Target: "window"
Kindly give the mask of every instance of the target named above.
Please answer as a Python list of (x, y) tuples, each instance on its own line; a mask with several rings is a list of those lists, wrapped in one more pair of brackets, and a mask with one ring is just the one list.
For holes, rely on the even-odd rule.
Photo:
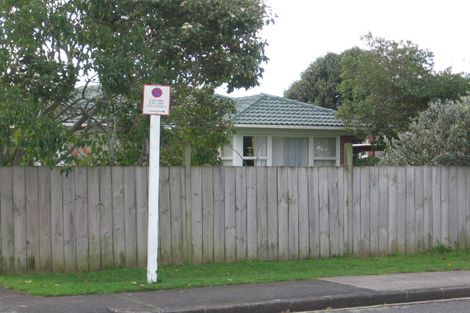
[(300, 137), (273, 137), (272, 160), (274, 166), (308, 166), (308, 138)]
[(267, 162), (267, 140), (266, 136), (243, 136), (243, 166), (265, 166)]
[(325, 138), (314, 138), (314, 149), (313, 162), (314, 166), (336, 166), (336, 137), (327, 137)]
[(300, 134), (297, 136), (275, 136), (269, 135), (261, 136), (239, 135), (235, 134), (230, 140), (230, 144), (221, 149), (220, 155), (224, 166), (308, 166), (336, 166), (338, 163), (338, 137), (317, 137)]

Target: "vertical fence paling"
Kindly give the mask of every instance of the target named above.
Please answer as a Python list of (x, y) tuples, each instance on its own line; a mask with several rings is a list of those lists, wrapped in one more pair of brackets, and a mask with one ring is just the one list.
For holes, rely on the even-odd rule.
[(214, 256), (213, 261), (217, 263), (221, 263), (225, 261), (225, 251), (224, 247), (225, 241), (225, 188), (224, 190), (225, 181), (224, 168), (220, 167), (213, 169), (213, 181), (214, 193), (213, 191), (214, 199), (214, 227), (213, 225), (214, 233)]
[(236, 195), (235, 176), (235, 168), (231, 167), (232, 168), (224, 168), (225, 183), (224, 190), (224, 194), (225, 198), (224, 207), (225, 236), (224, 240), (225, 256), (225, 262), (234, 262), (236, 259), (236, 227), (235, 222), (236, 218), (235, 211), (235, 199)]
[(9, 273), (14, 271), (15, 267), (14, 231), (13, 197), (13, 183), (12, 168), (0, 168), (0, 221), (1, 249), (2, 253), (1, 264), (1, 270)]
[(298, 230), (299, 244), (298, 248), (299, 254), (299, 258), (308, 258), (310, 249), (309, 244), (309, 226), (308, 193), (308, 175), (307, 168), (298, 168), (298, 182), (297, 180), (298, 188)]
[(259, 167), (256, 169), (257, 191), (256, 195), (257, 231), (257, 258), (261, 260), (267, 260), (268, 258), (268, 210), (267, 195), (268, 197), (267, 188), (267, 167)]
[[(264, 167), (254, 168), (212, 167), (192, 168), (190, 173), (181, 167), (162, 168), (160, 175), (160, 259), (162, 264), (230, 262), (247, 259), (260, 260), (278, 260), (325, 257), (353, 253), (359, 255), (383, 255), (398, 252), (413, 253), (430, 249), (440, 244), (462, 249), (470, 247), (470, 167), (364, 167), (360, 168), (326, 167)], [(148, 176), (146, 167), (114, 167), (76, 168), (67, 174), (45, 168), (0, 167), (0, 271), (9, 273), (81, 271), (96, 270), (120, 266), (133, 267), (144, 267), (146, 263), (147, 229), (147, 204)]]
[(14, 231), (13, 235), (14, 239), (14, 248), (15, 252), (14, 259), (15, 268), (16, 272), (24, 272), (28, 269), (26, 268), (27, 252), (27, 247), (26, 242), (27, 238), (26, 217), (26, 191), (25, 186), (26, 182), (25, 175), (25, 168), (14, 167), (13, 170), (13, 186), (12, 190), (13, 196), (13, 211)]
[(93, 271), (101, 268), (101, 217), (100, 210), (101, 212), (100, 201), (100, 181), (99, 176), (100, 172), (100, 168), (87, 168), (87, 186), (88, 194), (87, 203), (88, 231), (89, 253), (89, 257), (88, 261), (90, 270)]

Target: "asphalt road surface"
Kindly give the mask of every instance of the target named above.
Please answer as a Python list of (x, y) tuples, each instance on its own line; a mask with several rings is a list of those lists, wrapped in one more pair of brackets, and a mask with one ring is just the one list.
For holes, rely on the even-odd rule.
[(464, 298), (462, 299), (455, 299), (413, 303), (401, 304), (395, 304), (379, 306), (354, 308), (314, 311), (310, 313), (318, 313), (322, 312), (329, 313), (372, 313), (376, 312), (383, 313), (455, 313), (470, 313), (470, 298)]

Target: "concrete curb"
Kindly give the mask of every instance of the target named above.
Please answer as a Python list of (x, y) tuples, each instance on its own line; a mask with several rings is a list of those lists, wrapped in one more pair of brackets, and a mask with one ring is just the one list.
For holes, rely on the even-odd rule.
[[(252, 313), (292, 312), (318, 310), (330, 308), (340, 308), (364, 306), (398, 303), (403, 303), (457, 298), (470, 297), (470, 286), (462, 286), (458, 287), (435, 288), (423, 289), (416, 289), (400, 291), (387, 291), (377, 292), (377, 291), (353, 293), (345, 295), (317, 297), (287, 300), (276, 300), (261, 302), (231, 305), (205, 306), (200, 306), (188, 309), (165, 309), (145, 311), (137, 311), (140, 313), (231, 313)], [(110, 309), (110, 312), (119, 313), (132, 313), (130, 312)]]

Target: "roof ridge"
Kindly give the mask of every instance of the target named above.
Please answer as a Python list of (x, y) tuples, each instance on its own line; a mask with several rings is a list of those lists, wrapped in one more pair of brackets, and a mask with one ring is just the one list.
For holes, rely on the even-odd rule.
[(247, 110), (262, 99), (265, 95), (263, 93), (259, 94), (250, 96), (236, 98), (236, 99), (240, 99), (255, 98), (255, 100), (238, 112), (236, 113), (234, 117), (241, 114)]
[(248, 96), (233, 98), (239, 100), (243, 100), (251, 98), (256, 98), (256, 100), (252, 102), (246, 107), (238, 113), (241, 113), (245, 111), (253, 105), (260, 101), (262, 98), (267, 97), (279, 99), (283, 101), (286, 101), (307, 107), (311, 108), (312, 107), (316, 108), (317, 109), (334, 113), (336, 113), (336, 110), (320, 106), (315, 104), (303, 102), (298, 100), (287, 98), (288, 97), (277, 96), (265, 93), (260, 93), (260, 94)]

